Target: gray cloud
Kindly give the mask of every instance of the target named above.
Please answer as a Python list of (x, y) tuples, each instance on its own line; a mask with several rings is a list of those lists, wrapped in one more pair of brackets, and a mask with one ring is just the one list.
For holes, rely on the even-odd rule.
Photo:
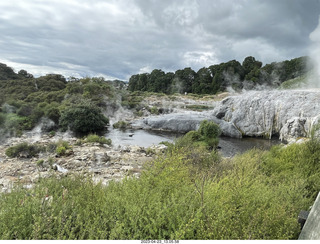
[(112, 78), (128, 79), (131, 75), (140, 72), (148, 72), (156, 68), (171, 71), (191, 66), (196, 71), (201, 67), (236, 59), (241, 62), (247, 56), (251, 55), (265, 63), (284, 60), (308, 54), (310, 42), (309, 36), (318, 25), (320, 5), (319, 0), (271, 0), (267, 1), (243, 0), (236, 1), (226, 0), (179, 0), (175, 1), (135, 0), (106, 1), (100, 0), (70, 0), (66, 1), (52, 0), (41, 1), (37, 0), (0, 0), (0, 30), (1, 34), (0, 47), (1, 52), (0, 61), (8, 64), (17, 70), (23, 68), (36, 75), (57, 72), (67, 76), (95, 76), (100, 75)]

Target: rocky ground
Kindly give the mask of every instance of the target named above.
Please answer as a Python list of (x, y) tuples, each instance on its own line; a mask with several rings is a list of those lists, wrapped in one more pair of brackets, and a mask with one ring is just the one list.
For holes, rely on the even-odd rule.
[(10, 158), (5, 155), (5, 150), (9, 147), (22, 142), (28, 142), (32, 139), (34, 143), (38, 143), (45, 146), (56, 141), (61, 139), (59, 136), (50, 138), (48, 135), (43, 135), (35, 141), (34, 138), (24, 136), (21, 138), (12, 138), (0, 146), (0, 191), (4, 192), (10, 190), (13, 184), (20, 183), (25, 187), (30, 187), (41, 177), (48, 177), (53, 174), (61, 176), (66, 176), (72, 174), (80, 173), (86, 175), (92, 176), (94, 181), (99, 182), (100, 180), (103, 184), (107, 185), (110, 180), (120, 180), (126, 177), (139, 177), (145, 163), (152, 160), (155, 152), (160, 152), (164, 150), (164, 145), (153, 146), (147, 149), (142, 147), (135, 146), (117, 147), (109, 146), (105, 144), (93, 143), (86, 143), (79, 146), (76, 138), (69, 138), (68, 141), (72, 148), (67, 156), (59, 156), (55, 153), (41, 153), (36, 157), (28, 158), (22, 156), (18, 158)]

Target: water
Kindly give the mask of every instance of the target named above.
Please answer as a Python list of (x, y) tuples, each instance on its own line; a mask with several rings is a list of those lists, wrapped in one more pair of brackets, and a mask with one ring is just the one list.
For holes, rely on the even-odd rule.
[[(143, 147), (148, 147), (153, 145), (157, 145), (161, 142), (165, 141), (172, 142), (177, 138), (181, 136), (181, 134), (159, 131), (135, 130), (130, 129), (125, 131), (117, 129), (113, 129), (105, 134), (106, 137), (111, 139), (113, 145), (118, 146), (124, 146), (135, 145)], [(247, 138), (239, 139), (227, 137), (220, 137), (219, 144), (219, 150), (223, 156), (227, 157), (231, 157), (239, 153), (243, 153), (248, 150), (255, 148), (266, 150), (271, 148), (272, 146), (280, 143), (279, 139), (273, 139), (269, 140), (257, 138)]]
[(112, 140), (112, 144), (116, 146), (128, 146), (135, 145), (143, 147), (149, 147), (153, 145), (157, 145), (161, 142), (165, 141), (169, 142), (173, 142), (177, 137), (182, 136), (177, 134), (168, 132), (158, 131), (135, 130), (130, 129), (124, 130), (114, 129), (109, 130), (105, 135), (106, 137), (111, 139)]
[(255, 148), (264, 150), (268, 150), (274, 145), (280, 144), (282, 142), (278, 139), (268, 139), (256, 138), (248, 137), (240, 139), (227, 137), (220, 137), (219, 144), (219, 150), (222, 154), (223, 156), (227, 157), (231, 157), (237, 154), (240, 154), (245, 152), (251, 149)]

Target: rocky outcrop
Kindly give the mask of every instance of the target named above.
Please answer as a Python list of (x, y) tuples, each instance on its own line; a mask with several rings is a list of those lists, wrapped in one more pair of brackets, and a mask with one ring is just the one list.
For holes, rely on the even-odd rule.
[(200, 112), (184, 112), (159, 116), (153, 116), (137, 121), (132, 124), (134, 128), (138, 128), (156, 130), (164, 130), (184, 133), (198, 128), (202, 120), (211, 120), (219, 124), (223, 135), (231, 137), (240, 138), (245, 136), (270, 138), (277, 135), (282, 141), (291, 141), (301, 137), (309, 137), (313, 128), (319, 123), (320, 113), (320, 89), (314, 89), (312, 90), (284, 90), (262, 91), (252, 91), (237, 95), (230, 96), (219, 102), (212, 102), (214, 109), (210, 111)]
[(239, 138), (243, 137), (239, 130), (235, 127), (233, 123), (226, 121), (218, 119), (207, 112), (182, 112), (180, 113), (169, 114), (158, 116), (153, 116), (136, 121), (132, 123), (132, 127), (138, 129), (155, 130), (172, 131), (178, 133), (184, 133), (188, 132), (192, 130), (196, 130), (199, 128), (201, 121), (206, 120), (213, 121), (219, 125), (222, 131), (222, 134), (225, 136)]
[(315, 118), (320, 114), (320, 90), (298, 90), (266, 91), (252, 91), (236, 96), (229, 97), (225, 99), (216, 107), (212, 113), (213, 116), (233, 124), (243, 136), (250, 136), (270, 138), (275, 135), (279, 136), (283, 140), (290, 140), (294, 138), (309, 136), (316, 122)]
[(199, 125), (202, 120), (208, 119), (208, 115), (207, 117), (206, 114), (198, 112), (187, 112), (183, 113), (179, 113), (169, 114), (158, 116), (153, 116), (145, 118), (141, 120), (136, 121), (131, 125), (135, 128), (155, 130), (173, 131), (179, 133), (184, 133), (189, 131), (198, 129)]

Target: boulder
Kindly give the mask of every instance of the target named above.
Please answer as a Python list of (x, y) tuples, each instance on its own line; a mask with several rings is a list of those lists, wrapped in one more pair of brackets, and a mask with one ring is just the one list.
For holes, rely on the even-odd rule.
[(297, 138), (302, 137), (307, 137), (308, 134), (306, 130), (305, 129), (305, 125), (307, 120), (306, 118), (302, 118), (294, 117), (296, 118), (289, 119), (285, 125), (281, 128), (280, 133), (279, 139), (282, 141), (290, 143), (290, 142), (295, 141), (296, 141)]

